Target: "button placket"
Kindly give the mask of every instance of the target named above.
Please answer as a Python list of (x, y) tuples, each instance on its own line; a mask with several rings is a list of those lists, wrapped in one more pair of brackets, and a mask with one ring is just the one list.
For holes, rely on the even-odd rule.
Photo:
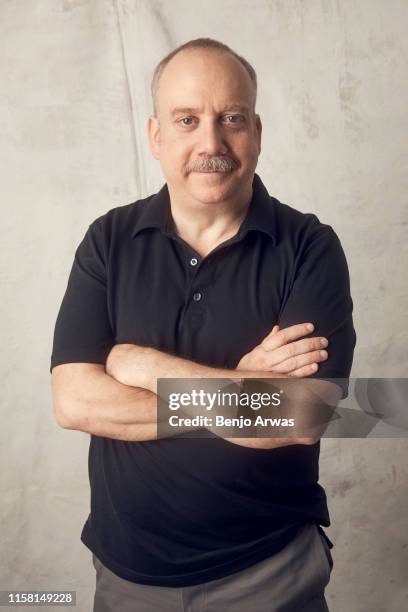
[(190, 252), (185, 260), (188, 272), (188, 279), (187, 298), (180, 321), (180, 328), (184, 324), (184, 320), (190, 326), (195, 329), (200, 327), (204, 322), (206, 314), (206, 289), (209, 284), (210, 286), (213, 275), (213, 259), (212, 255), (202, 258), (197, 255), (191, 248)]
[[(193, 276), (195, 279), (200, 272), (201, 268), (197, 267), (199, 262), (198, 258), (194, 256), (190, 258), (189, 262), (190, 268), (194, 268), (194, 274)], [(192, 300), (195, 304), (201, 301), (203, 296), (202, 290), (194, 290), (191, 295), (192, 295)]]

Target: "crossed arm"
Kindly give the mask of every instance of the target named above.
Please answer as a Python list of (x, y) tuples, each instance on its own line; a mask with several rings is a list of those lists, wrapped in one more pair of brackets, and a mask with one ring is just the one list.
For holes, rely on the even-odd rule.
[[(280, 331), (277, 325), (260, 344), (242, 358), (235, 370), (214, 368), (187, 360), (153, 349), (130, 344), (115, 345), (109, 355), (105, 365), (77, 363), (63, 364), (53, 368), (52, 377), (54, 409), (58, 424), (65, 428), (79, 430), (96, 435), (127, 441), (143, 441), (157, 439), (157, 405), (156, 386), (158, 378), (273, 378), (306, 377), (317, 372), (319, 362), (324, 361), (328, 355), (324, 348), (327, 344), (324, 338), (303, 338), (314, 330), (306, 324), (299, 324)], [(295, 444), (313, 444), (318, 440), (311, 438), (225, 438), (230, 442), (243, 446), (258, 448), (271, 448)], [(324, 387), (325, 401), (334, 406), (342, 394), (337, 385), (327, 382)]]

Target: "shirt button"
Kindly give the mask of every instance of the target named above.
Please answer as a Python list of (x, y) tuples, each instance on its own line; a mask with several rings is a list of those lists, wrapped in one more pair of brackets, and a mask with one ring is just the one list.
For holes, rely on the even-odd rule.
[(198, 262), (199, 261), (195, 258), (192, 258), (190, 261), (190, 265), (192, 266), (196, 266)]
[(200, 301), (202, 297), (202, 294), (199, 292), (197, 292), (193, 294), (193, 300), (196, 301)]

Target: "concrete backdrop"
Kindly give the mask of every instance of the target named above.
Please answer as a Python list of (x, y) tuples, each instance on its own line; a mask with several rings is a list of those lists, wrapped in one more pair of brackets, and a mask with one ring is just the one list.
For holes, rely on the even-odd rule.
[[(272, 194), (302, 211), (313, 212), (336, 229), (348, 258), (358, 338), (353, 376), (407, 376), (408, 301), (406, 126), (407, 122), (407, 3), (403, 0), (252, 0), (199, 2), (146, 0), (0, 0), (1, 130), (0, 164), (2, 193), (1, 221), (2, 337), (1, 365), (2, 401), (1, 440), (0, 589), (76, 589), (79, 612), (91, 611), (95, 580), (89, 552), (78, 539), (90, 505), (87, 468), (88, 434), (59, 429), (52, 414), (49, 367), (53, 327), (76, 248), (91, 221), (109, 209), (155, 192), (163, 184), (160, 168), (147, 148), (146, 119), (151, 110), (149, 83), (154, 66), (170, 49), (194, 37), (210, 36), (227, 43), (252, 62), (259, 76), (258, 110), (264, 122), (263, 149), (257, 171)], [(331, 612), (398, 612), (408, 608), (408, 441), (403, 439), (324, 440), (321, 445), (320, 476), (328, 495), (332, 525), (327, 531), (334, 544), (335, 567), (327, 594)]]

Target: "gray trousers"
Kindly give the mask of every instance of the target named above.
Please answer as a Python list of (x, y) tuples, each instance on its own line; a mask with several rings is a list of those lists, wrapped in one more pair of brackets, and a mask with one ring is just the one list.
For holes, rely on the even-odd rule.
[(122, 579), (108, 569), (93, 554), (93, 561), (96, 572), (96, 587), (93, 612), (247, 612), (251, 610), (258, 612), (329, 612), (324, 595), (325, 586), (329, 583), (333, 561), (329, 547), (314, 523), (307, 523), (299, 532), (293, 541), (276, 554), (250, 567), (223, 578), (193, 586), (183, 587), (167, 587), (144, 585)]

